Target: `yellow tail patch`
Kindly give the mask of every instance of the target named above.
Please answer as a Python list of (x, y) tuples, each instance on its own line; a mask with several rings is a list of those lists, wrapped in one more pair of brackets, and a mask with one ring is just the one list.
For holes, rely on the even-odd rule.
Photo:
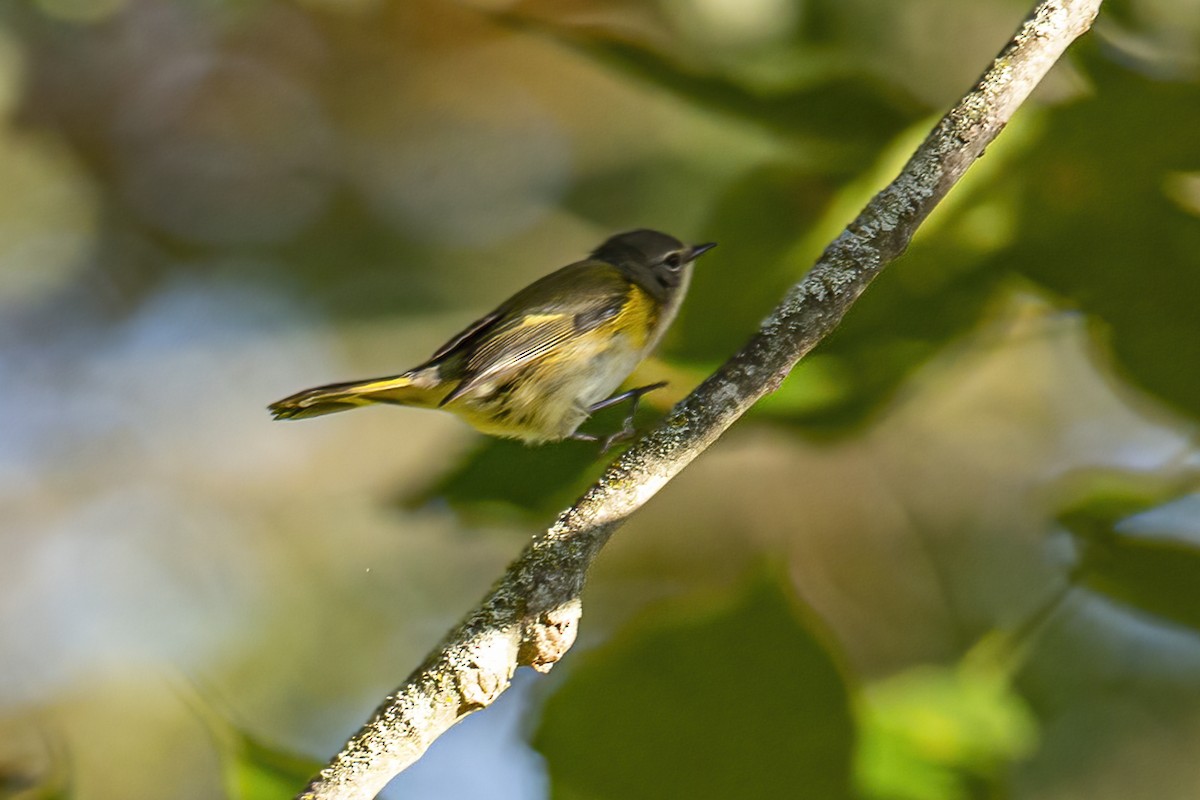
[(447, 387), (442, 387), (440, 381), (421, 373), (406, 373), (401, 375), (360, 381), (327, 385), (305, 390), (271, 404), (268, 408), (275, 419), (302, 419), (346, 410), (375, 403), (385, 403), (426, 407), (434, 406), (446, 392)]

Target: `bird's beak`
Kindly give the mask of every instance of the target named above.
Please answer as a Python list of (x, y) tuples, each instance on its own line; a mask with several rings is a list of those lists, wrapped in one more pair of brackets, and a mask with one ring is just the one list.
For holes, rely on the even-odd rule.
[(717, 242), (710, 242), (693, 246), (689, 254), (689, 260), (694, 260), (694, 259), (717, 246)]

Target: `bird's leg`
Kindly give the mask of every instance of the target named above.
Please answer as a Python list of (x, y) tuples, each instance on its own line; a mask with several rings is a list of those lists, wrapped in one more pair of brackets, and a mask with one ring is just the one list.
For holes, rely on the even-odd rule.
[[(607, 451), (615, 443), (632, 438), (636, 431), (633, 425), (634, 419), (640, 398), (650, 392), (665, 387), (667, 382), (664, 381), (635, 388), (598, 402), (587, 408), (589, 414), (618, 404), (630, 400), (630, 410), (624, 422), (622, 429), (605, 438), (603, 444), (603, 451)], [(596, 436), (589, 439), (595, 440)]]
[(603, 409), (616, 405), (627, 400), (632, 400), (632, 410), (635, 411), (639, 399), (643, 395), (666, 386), (667, 382), (663, 381), (657, 383), (632, 389), (593, 404), (586, 409), (591, 414)]

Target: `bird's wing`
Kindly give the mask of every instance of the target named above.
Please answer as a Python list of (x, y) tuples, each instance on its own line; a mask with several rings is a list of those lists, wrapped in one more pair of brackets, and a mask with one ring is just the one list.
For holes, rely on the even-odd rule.
[(501, 318), (501, 311), (497, 309), (475, 321), (470, 325), (445, 343), (429, 358), (424, 366), (439, 362), (458, 351), (467, 347), (475, 340), (479, 338)]
[(628, 300), (632, 284), (614, 267), (604, 262), (582, 261), (563, 268), (531, 284), (440, 349), (435, 359), (443, 361), (456, 357), (462, 357), (460, 383), (441, 403), (446, 404), (487, 380), (498, 379), (518, 371), (572, 338), (592, 330), (618, 314)]

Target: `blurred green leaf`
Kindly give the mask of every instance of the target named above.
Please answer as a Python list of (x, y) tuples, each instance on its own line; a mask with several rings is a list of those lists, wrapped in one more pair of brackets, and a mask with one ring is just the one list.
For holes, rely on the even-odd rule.
[(805, 796), (827, 800), (850, 797), (850, 767), (853, 736), (848, 687), (820, 635), (778, 579), (758, 579), (731, 604), (705, 611), (692, 607), (647, 616), (601, 648), (584, 655), (546, 705), (533, 742), (547, 760), (554, 797), (592, 800), (679, 797), (706, 799), (795, 797), (801, 786)]
[(221, 756), (228, 800), (289, 800), (298, 794), (323, 765), (317, 761), (267, 745), (240, 730), (230, 727), (228, 735), (222, 736)]
[(1200, 544), (1162, 535), (1122, 530), (1135, 515), (1155, 509), (1195, 489), (1195, 476), (1188, 473), (1164, 475), (1103, 470), (1072, 478), (1073, 487), (1058, 517), (1061, 523), (1076, 536), (1081, 545), (1081, 558), (1075, 574), (1078, 583), (1119, 602), (1168, 621), (1200, 631)]
[(1014, 167), (1011, 178), (1021, 193), (1020, 216), (1014, 246), (998, 256), (997, 265), (1017, 269), (1108, 324), (1112, 350), (1124, 375), (1193, 417), (1200, 416), (1200, 339), (1195, 325), (1200, 304), (1200, 204), (1194, 196), (1190, 208), (1170, 193), (1172, 177), (1181, 172), (1200, 170), (1200, 152), (1193, 132), (1200, 128), (1200, 84), (1154, 79), (1117, 66), (1098, 56), (1092, 47), (1082, 48), (1095, 89), (1093, 95), (1056, 110), (1048, 118), (1043, 142)]
[(315, 760), (266, 743), (233, 723), (210, 693), (189, 690), (183, 695), (212, 736), (221, 765), (223, 780), (228, 800), (289, 800), (299, 794), (309, 781), (325, 765)]
[[(855, 429), (892, 398), (904, 379), (954, 340), (977, 325), (1001, 283), (1001, 276), (984, 270), (968, 269), (955, 274), (953, 264), (978, 263), (978, 256), (965, 255), (951, 242), (938, 239), (915, 245), (909, 255), (886, 271), (865, 292), (843, 322), (814, 352), (824, 360), (823, 373), (837, 378), (836, 392), (830, 392), (831, 403), (798, 408), (788, 419), (811, 434), (842, 435)], [(940, 262), (949, 274), (938, 280), (921, 280), (912, 274), (926, 265)]]
[(1113, 533), (1100, 540), (1092, 540), (1086, 550), (1079, 572), (1082, 585), (1141, 611), (1200, 632), (1200, 546), (1187, 542)]
[(1057, 489), (1059, 496), (1057, 518), (1062, 525), (1087, 541), (1100, 541), (1112, 534), (1115, 525), (1122, 520), (1157, 507), (1191, 492), (1200, 481), (1197, 475), (1188, 470), (1175, 470), (1168, 472), (1127, 470), (1104, 468), (1084, 470), (1070, 473), (1060, 480)]
[[(890, 400), (906, 378), (954, 340), (978, 325), (999, 292), (1011, 284), (1010, 271), (995, 263), (995, 253), (1011, 245), (1015, 232), (1017, 192), (1001, 180), (1028, 149), (1038, 146), (1043, 128), (1039, 115), (1027, 113), (1010, 124), (1002, 136), (989, 149), (987, 158), (975, 164), (918, 230), (907, 252), (872, 283), (837, 329), (817, 349), (814, 355), (829, 360), (825, 370), (839, 376), (839, 402), (800, 410), (790, 418), (811, 434), (842, 435), (857, 427)], [(870, 198), (897, 174), (928, 131), (922, 122), (895, 139), (863, 176), (843, 189), (833, 201), (829, 215), (817, 227), (798, 255), (813, 257)]]
[(860, 713), (862, 737), (855, 771), (864, 796), (881, 800), (964, 800), (975, 795), (972, 786), (995, 783), (1006, 765), (1031, 751), (1036, 739), (1036, 721), (1020, 696), (1013, 690), (1005, 670), (969, 657), (955, 667), (920, 666), (866, 687)]
[(686, 65), (646, 43), (632, 40), (613, 30), (591, 25), (562, 26), (538, 18), (516, 14), (496, 14), (494, 18), (517, 29), (548, 38), (615, 71), (670, 92), (692, 106), (703, 108), (764, 127), (774, 133), (818, 141), (828, 149), (825, 164), (831, 171), (855, 171), (862, 157), (879, 147), (925, 110), (895, 87), (885, 87), (865, 75), (853, 76), (834, 74), (808, 85), (778, 92), (756, 91), (723, 75), (707, 73)]
[(288, 267), (276, 280), (301, 284), (309, 295), (335, 315), (350, 319), (361, 319), (407, 311), (426, 311), (444, 304), (437, 282), (438, 252), (397, 234), (381, 223), (354, 198), (340, 197), (321, 218), (279, 249), (280, 260)]
[[(616, 454), (601, 454), (599, 443), (571, 441), (531, 447), (515, 441), (481, 437), (476, 445), (452, 468), (430, 484), (408, 492), (397, 500), (406, 509), (418, 509), (434, 503), (445, 503), (468, 519), (494, 521), (541, 521), (571, 504)], [(619, 429), (627, 408), (622, 406), (599, 415), (584, 428), (601, 436)]]
[(788, 256), (803, 233), (812, 227), (826, 210), (835, 188), (831, 182), (792, 165), (775, 163), (754, 168), (732, 184), (717, 201), (702, 228), (705, 237), (722, 244), (698, 261), (688, 295), (667, 344), (669, 355), (692, 361), (723, 361), (741, 346), (799, 276), (796, 264)]
[(792, 420), (819, 413), (844, 402), (852, 384), (841, 361), (820, 355), (814, 355), (806, 358), (792, 370), (777, 390), (763, 397), (750, 412), (752, 416), (780, 417)]
[[(599, 171), (578, 175), (562, 204), (567, 210), (593, 221), (601, 228), (614, 232), (645, 226), (651, 219), (655, 228), (679, 234), (695, 227), (695, 209), (705, 209), (706, 195), (711, 193), (714, 182), (723, 179), (711, 168), (693, 159), (676, 159), (657, 156), (624, 161)], [(705, 240), (714, 239), (715, 235), (701, 228), (698, 233)]]

